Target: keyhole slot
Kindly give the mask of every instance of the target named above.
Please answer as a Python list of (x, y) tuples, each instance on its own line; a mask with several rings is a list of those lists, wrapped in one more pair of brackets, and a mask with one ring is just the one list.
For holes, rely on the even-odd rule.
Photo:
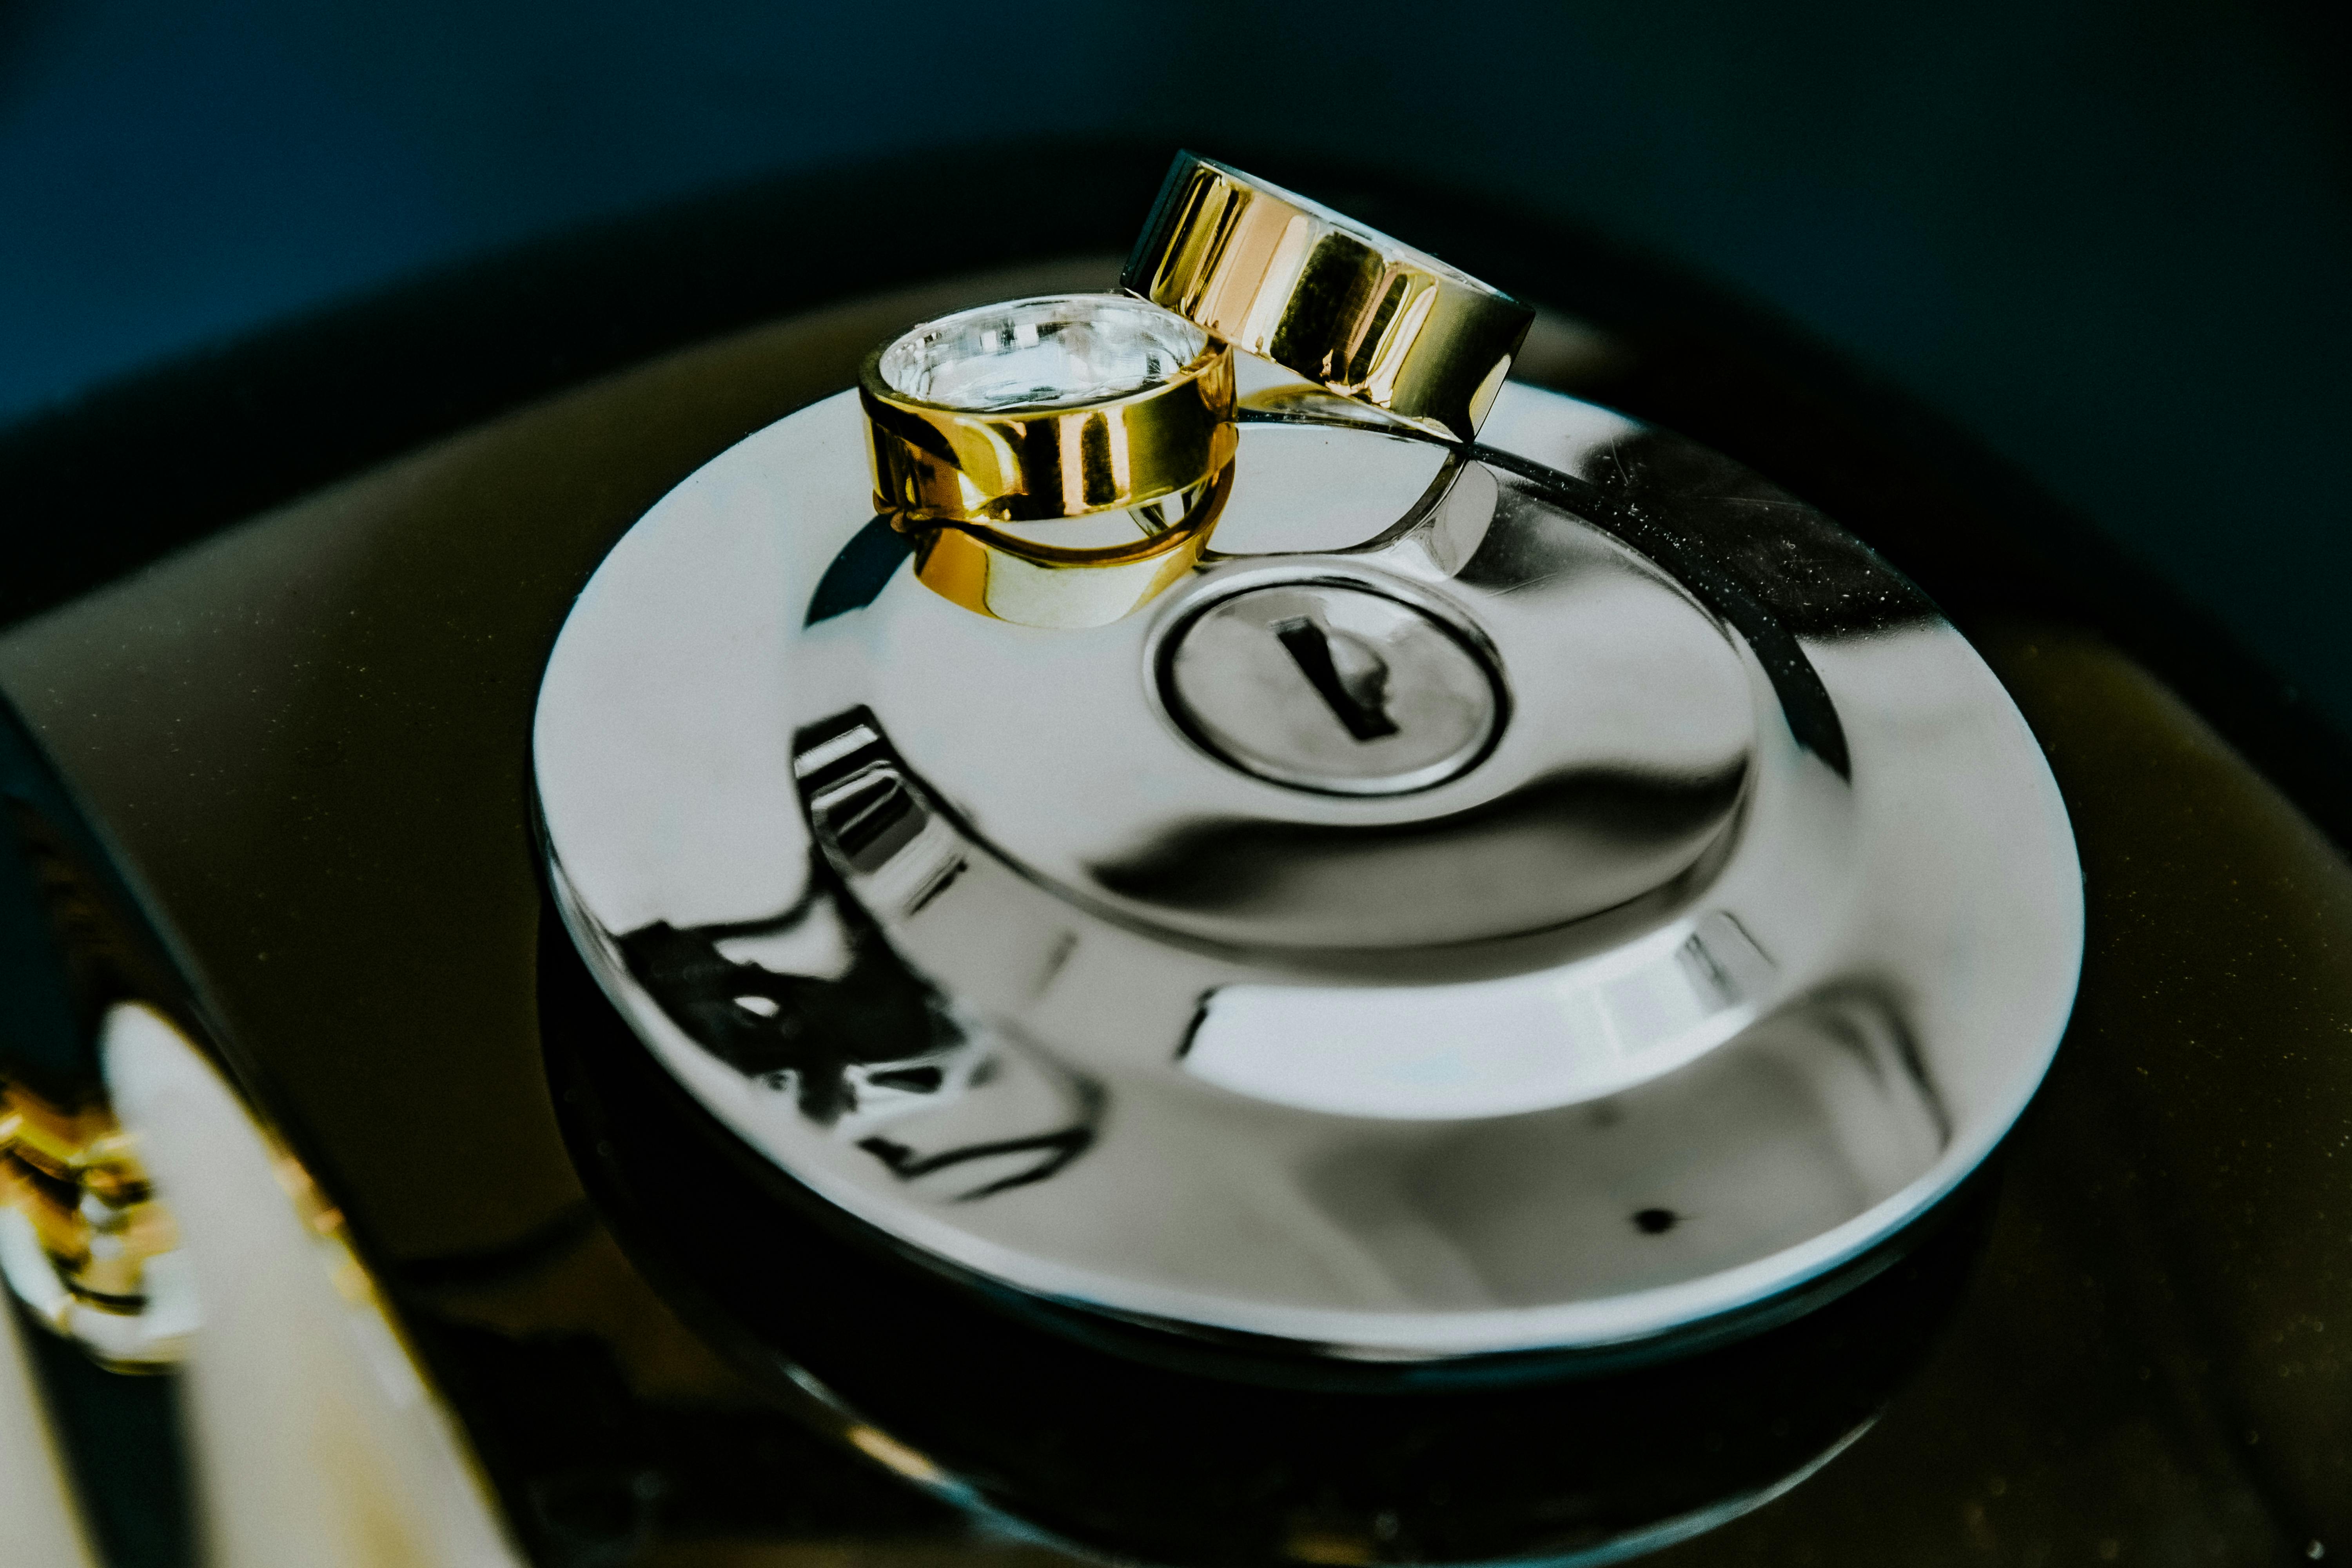
[(1354, 639), (1349, 639), (1351, 668), (1342, 671), (1334, 653), (1330, 636), (1311, 619), (1297, 617), (1279, 622), (1274, 629), (1280, 642), (1326, 705), (1356, 742), (1364, 742), (1399, 734), (1399, 730), (1385, 710), (1389, 672), (1384, 661)]

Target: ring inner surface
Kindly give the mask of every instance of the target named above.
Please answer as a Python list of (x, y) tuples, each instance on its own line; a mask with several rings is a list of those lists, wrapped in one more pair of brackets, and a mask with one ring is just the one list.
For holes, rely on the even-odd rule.
[(1170, 382), (1208, 347), (1207, 332), (1181, 317), (1142, 301), (1108, 294), (1042, 298), (989, 306), (943, 318), (908, 333), (884, 352), (877, 369), (890, 390), (927, 404), (974, 412), (1076, 407), (1134, 395)]

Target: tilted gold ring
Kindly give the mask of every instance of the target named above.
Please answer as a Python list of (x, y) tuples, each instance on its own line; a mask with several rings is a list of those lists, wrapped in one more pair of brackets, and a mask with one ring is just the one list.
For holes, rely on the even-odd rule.
[(865, 363), (860, 384), (879, 510), (916, 521), (1038, 522), (1142, 506), (1201, 485), (1229, 463), (1234, 446), (1234, 381), (1231, 349), (1199, 326), (1153, 305), (1122, 295), (1038, 297), (963, 311), (918, 327), (880, 349)]
[(1533, 310), (1436, 259), (1313, 202), (1209, 160), (1180, 153), (1120, 280), (1128, 291), (1183, 316), (1216, 337), (1436, 434), (1468, 441), (1482, 423), (1534, 318)]
[[(930, 522), (894, 517), (894, 524), (913, 536), (915, 574), (925, 585), (960, 605), (993, 618), (1032, 626), (1068, 629), (1108, 625), (1132, 612), (1180, 580), (1197, 563), (1231, 490), (1234, 468), (1229, 460), (1207, 479), (1114, 518), (1107, 514), (1081, 535), (1068, 523), (1043, 525), (1020, 531), (980, 522)], [(1092, 535), (1108, 536), (1113, 542), (1098, 544), (1078, 541)], [(1117, 537), (1131, 529), (1132, 539)]]

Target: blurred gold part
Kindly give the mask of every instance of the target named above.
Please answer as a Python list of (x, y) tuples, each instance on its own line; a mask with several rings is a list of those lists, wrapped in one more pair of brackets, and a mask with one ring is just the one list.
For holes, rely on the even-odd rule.
[(882, 510), (919, 521), (988, 522), (1049, 521), (1140, 506), (1193, 487), (1228, 464), (1234, 448), (1234, 375), (1230, 347), (1213, 341), (1172, 376), (1140, 391), (1076, 406), (973, 410), (923, 401), (889, 387), (879, 371), (887, 344), (867, 358), (860, 374), (860, 397), (867, 420), (871, 462)]
[(944, 1478), (941, 1469), (926, 1456), (875, 1427), (860, 1424), (848, 1426), (844, 1434), (850, 1444), (885, 1467), (919, 1484), (935, 1484)]
[(1444, 437), (1469, 441), (1483, 422), (1535, 317), (1532, 309), (1437, 260), (1309, 200), (1185, 152), (1178, 156), (1120, 280), (1128, 291), (1183, 316), (1219, 338)]
[[(68, 1110), (51, 1104), (22, 1085), (0, 1080), (0, 1209), (11, 1210), (27, 1223), (65, 1294), (59, 1300), (72, 1304), (130, 1319), (147, 1309), (147, 1264), (176, 1249), (181, 1242), (170, 1212), (156, 1197), (131, 1139), (103, 1103)], [(143, 1369), (149, 1362), (122, 1363), (100, 1357), (126, 1371)], [(59, 1332), (73, 1333), (72, 1323), (61, 1319), (49, 1324)]]
[(1108, 625), (1133, 612), (1183, 578), (1198, 563), (1232, 488), (1234, 468), (1228, 461), (1210, 479), (1189, 488), (1180, 520), (1160, 526), (1157, 505), (1136, 508), (1140, 538), (1133, 543), (1094, 548), (1057, 546), (1021, 534), (980, 523), (929, 523), (909, 519), (898, 526), (915, 536), (915, 574), (927, 587), (969, 610), (1011, 623), (1044, 628), (1077, 629)]

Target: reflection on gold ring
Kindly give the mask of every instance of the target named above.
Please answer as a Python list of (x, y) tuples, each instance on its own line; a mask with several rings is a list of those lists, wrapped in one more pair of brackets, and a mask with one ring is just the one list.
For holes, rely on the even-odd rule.
[(1017, 533), (983, 524), (893, 519), (895, 524), (915, 538), (914, 574), (924, 584), (959, 605), (996, 619), (1037, 627), (1073, 629), (1108, 625), (1135, 611), (1186, 575), (1199, 562), (1233, 486), (1234, 468), (1229, 461), (1212, 477), (1181, 493), (1181, 507), (1151, 505), (1135, 509), (1139, 538), (1130, 543), (1079, 548), (1040, 542), (1041, 529)]
[(1433, 258), (1308, 200), (1188, 152), (1180, 153), (1120, 279), (1127, 291), (1174, 311), (1217, 337), (1440, 436), (1468, 441), (1483, 422), (1535, 317), (1532, 309)]

